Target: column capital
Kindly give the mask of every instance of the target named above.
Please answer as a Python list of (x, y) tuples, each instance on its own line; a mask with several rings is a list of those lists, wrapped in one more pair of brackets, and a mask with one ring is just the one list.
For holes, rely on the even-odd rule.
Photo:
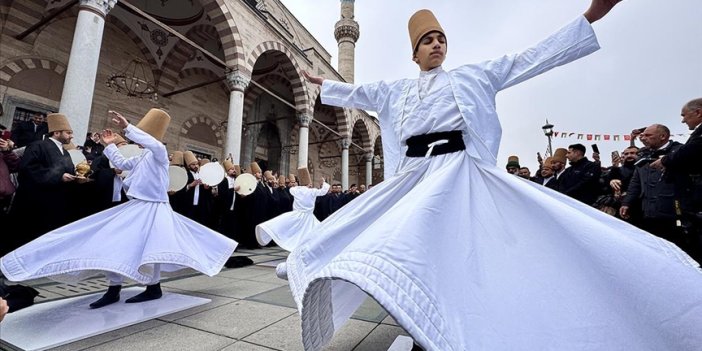
[(237, 91), (244, 92), (248, 86), (250, 82), (250, 78), (243, 74), (237, 69), (232, 70), (228, 70), (226, 74), (226, 81), (228, 88), (232, 91)]
[(371, 162), (374, 156), (373, 152), (366, 152), (368, 153), (364, 154), (364, 158), (366, 162)]
[(343, 149), (347, 149), (349, 148), (351, 144), (351, 140), (347, 138), (344, 138), (340, 140), (340, 143)]
[(300, 126), (303, 127), (308, 128), (313, 118), (310, 115), (301, 113), (297, 115), (297, 117), (300, 123)]
[(91, 11), (104, 18), (107, 14), (116, 4), (118, 0), (80, 0), (80, 9), (83, 10)]

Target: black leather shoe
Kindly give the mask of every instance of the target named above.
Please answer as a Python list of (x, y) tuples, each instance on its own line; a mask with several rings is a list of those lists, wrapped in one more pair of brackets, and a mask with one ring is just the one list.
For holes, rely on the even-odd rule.
[(158, 299), (162, 297), (162, 291), (159, 283), (152, 285), (147, 285), (146, 290), (139, 294), (126, 300), (125, 303), (136, 303), (148, 301)]
[(107, 292), (98, 300), (94, 302), (89, 305), (91, 309), (100, 308), (119, 301), (120, 297), (121, 285), (115, 285), (113, 286), (109, 286)]

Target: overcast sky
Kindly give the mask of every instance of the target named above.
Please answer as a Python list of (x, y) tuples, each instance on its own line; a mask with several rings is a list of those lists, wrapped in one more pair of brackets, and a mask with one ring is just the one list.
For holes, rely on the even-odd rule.
[[(632, 129), (658, 123), (666, 124), (675, 133), (689, 133), (680, 121), (680, 108), (688, 100), (702, 96), (702, 0), (628, 0), (621, 3), (606, 17), (593, 25), (602, 49), (589, 56), (501, 92), (497, 97), (497, 108), (504, 131), (497, 165), (503, 167), (509, 155), (519, 155), (523, 165), (536, 169), (536, 152), (545, 153), (547, 141), (541, 128), (547, 117), (557, 131), (598, 134), (628, 134)], [(355, 82), (360, 83), (418, 76), (418, 67), (410, 59), (410, 47), (407, 29), (408, 18), (418, 9), (427, 8), (433, 11), (446, 32), (448, 43), (447, 59), (442, 67), (449, 70), (465, 63), (477, 62), (520, 51), (544, 38), (583, 13), (589, 5), (589, 0), (493, 0), (489, 1), (357, 0), (355, 4), (355, 18), (360, 26), (360, 36), (356, 48)], [(340, 0), (281, 0), (332, 55), (332, 65), (337, 66), (337, 45), (333, 35), (334, 23), (339, 20)], [(610, 151), (623, 149), (629, 142), (597, 141), (604, 165), (610, 165)], [(554, 138), (553, 149), (578, 142), (587, 145), (589, 158), (591, 141), (568, 138)], [(686, 136), (675, 138), (684, 143)]]

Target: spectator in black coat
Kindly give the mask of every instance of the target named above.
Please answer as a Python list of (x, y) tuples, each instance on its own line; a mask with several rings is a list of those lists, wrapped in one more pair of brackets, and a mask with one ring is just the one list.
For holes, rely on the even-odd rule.
[(586, 150), (584, 145), (580, 144), (574, 144), (569, 146), (566, 156), (570, 163), (570, 167), (565, 169), (558, 179), (559, 183), (558, 188), (560, 192), (589, 205), (593, 204), (599, 195), (599, 182), (601, 171), (599, 164), (589, 161), (585, 155)]
[(18, 123), (12, 131), (11, 139), (18, 148), (26, 146), (32, 143), (32, 142), (42, 140), (45, 134), (49, 132), (47, 123), (44, 115), (37, 113), (28, 121)]

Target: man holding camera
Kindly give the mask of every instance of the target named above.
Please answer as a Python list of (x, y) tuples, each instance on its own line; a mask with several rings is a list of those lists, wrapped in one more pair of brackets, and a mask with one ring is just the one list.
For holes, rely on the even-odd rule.
[(659, 168), (652, 167), (651, 164), (662, 157), (671, 156), (683, 145), (670, 139), (670, 131), (665, 125), (655, 124), (646, 128), (641, 135), (641, 140), (647, 147), (648, 151), (637, 161), (635, 170), (620, 209), (620, 214), (623, 219), (630, 219), (629, 211), (631, 206), (639, 204), (642, 211), (642, 217), (638, 225), (641, 229), (674, 243), (682, 249), (688, 251), (682, 233), (676, 224), (675, 200), (674, 196), (676, 184), (675, 179)]

